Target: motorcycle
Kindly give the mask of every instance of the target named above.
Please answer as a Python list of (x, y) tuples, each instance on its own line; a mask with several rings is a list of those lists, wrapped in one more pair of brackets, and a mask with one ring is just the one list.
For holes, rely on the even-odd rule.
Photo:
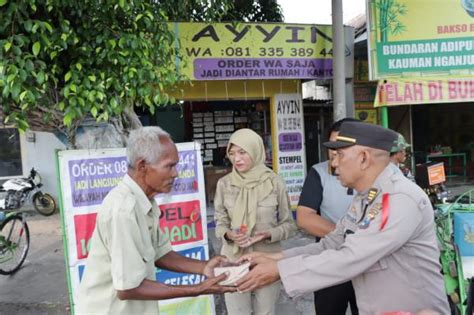
[(56, 211), (57, 207), (55, 200), (49, 193), (44, 193), (39, 189), (42, 187), (41, 178), (38, 172), (33, 167), (28, 178), (10, 179), (0, 186), (0, 210), (12, 210), (21, 208), (30, 198), (36, 211), (45, 216), (50, 216)]
[(430, 162), (428, 163), (418, 164), (416, 167), (416, 174), (415, 178), (416, 182), (425, 192), (428, 196), (433, 207), (435, 209), (437, 204), (445, 204), (450, 200), (451, 196), (445, 185), (446, 179), (445, 171), (443, 163), (436, 163)]

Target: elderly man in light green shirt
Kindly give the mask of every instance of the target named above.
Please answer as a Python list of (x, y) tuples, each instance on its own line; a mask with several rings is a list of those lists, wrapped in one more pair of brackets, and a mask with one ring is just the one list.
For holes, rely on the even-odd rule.
[[(174, 180), (177, 176), (176, 166), (179, 159), (177, 150), (168, 133), (157, 127), (145, 127), (131, 132), (128, 142), (127, 151), (129, 170), (123, 181), (106, 196), (98, 212), (95, 230), (91, 239), (91, 250), (88, 257), (84, 274), (80, 287), (76, 314), (158, 314), (158, 300), (206, 294), (233, 292), (235, 288), (218, 286), (218, 282), (222, 281), (227, 275), (214, 277), (213, 269), (226, 259), (222, 256), (218, 256), (208, 261), (202, 261), (186, 258), (173, 251), (169, 241), (159, 230), (159, 209), (153, 197), (158, 193), (166, 193), (171, 191)], [(169, 286), (155, 281), (155, 267), (180, 272), (205, 275), (209, 278), (198, 285), (182, 286)]]

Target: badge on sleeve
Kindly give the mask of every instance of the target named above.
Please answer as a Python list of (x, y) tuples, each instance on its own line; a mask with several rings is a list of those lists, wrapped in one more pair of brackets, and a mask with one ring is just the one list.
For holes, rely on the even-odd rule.
[(386, 224), (388, 220), (389, 214), (389, 194), (385, 193), (382, 197), (382, 203), (377, 203), (372, 206), (367, 215), (357, 226), (361, 229), (365, 229), (369, 227), (372, 220), (373, 221), (377, 215), (381, 212), (382, 216), (379, 231), (382, 231)]
[(368, 228), (370, 225), (370, 224), (380, 212), (382, 208), (382, 204), (378, 203), (377, 203), (372, 206), (367, 214), (364, 218), (359, 224), (358, 226), (359, 228), (364, 229)]

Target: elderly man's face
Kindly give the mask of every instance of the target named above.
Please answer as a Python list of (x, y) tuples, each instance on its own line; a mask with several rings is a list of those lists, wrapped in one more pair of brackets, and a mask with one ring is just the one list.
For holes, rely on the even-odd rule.
[(362, 156), (360, 151), (355, 145), (350, 147), (335, 150), (334, 156), (331, 162), (331, 166), (335, 169), (335, 173), (343, 186), (350, 188), (355, 188), (355, 184), (361, 175), (361, 170), (360, 166), (362, 162)]
[(153, 191), (157, 193), (168, 193), (172, 189), (174, 180), (178, 175), (176, 168), (179, 158), (177, 149), (174, 143), (170, 139), (166, 138), (161, 142), (162, 148), (162, 154), (158, 162), (151, 164), (146, 164), (146, 170), (144, 180), (146, 185)]

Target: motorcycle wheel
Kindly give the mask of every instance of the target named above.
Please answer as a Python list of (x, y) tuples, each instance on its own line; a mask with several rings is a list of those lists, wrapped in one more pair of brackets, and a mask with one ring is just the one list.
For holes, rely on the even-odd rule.
[(44, 194), (41, 192), (37, 192), (33, 197), (33, 205), (36, 210), (37, 211), (41, 214), (45, 216), (49, 216), (55, 213), (57, 207), (54, 199), (51, 195), (46, 193)]

